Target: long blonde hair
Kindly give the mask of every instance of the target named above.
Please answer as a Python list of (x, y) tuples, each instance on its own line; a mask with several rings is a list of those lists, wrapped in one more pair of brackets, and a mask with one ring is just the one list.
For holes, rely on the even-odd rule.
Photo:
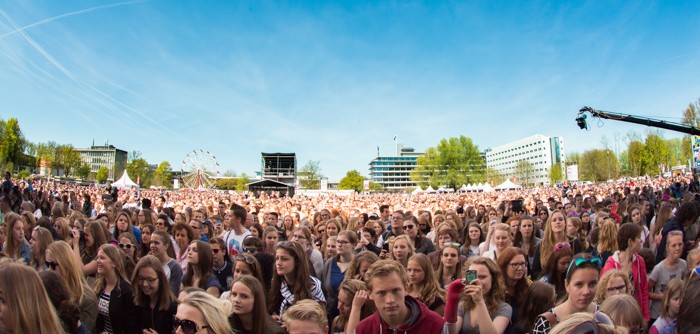
[(28, 244), (24, 236), (24, 232), (22, 235), (21, 240), (15, 240), (14, 236), (12, 231), (17, 223), (25, 223), (18, 214), (12, 212), (5, 215), (4, 218), (3, 225), (7, 226), (6, 229), (6, 236), (5, 247), (4, 251), (10, 258), (15, 259), (19, 259), (21, 254), (21, 246), (17, 247), (16, 243), (23, 244)]
[(85, 291), (84, 290), (88, 285), (85, 277), (82, 271), (82, 265), (73, 252), (70, 246), (64, 240), (59, 240), (49, 245), (46, 252), (51, 254), (55, 259), (61, 269), (63, 279), (65, 280), (71, 295), (71, 302), (78, 304), (82, 302)]
[(617, 236), (618, 230), (617, 225), (613, 219), (606, 219), (600, 227), (599, 237), (599, 241), (597, 247), (598, 252), (601, 253), (606, 252), (604, 251), (614, 252), (618, 250)]
[(0, 296), (3, 300), (6, 307), (10, 310), (6, 316), (10, 318), (6, 321), (10, 324), (9, 328), (4, 328), (5, 333), (64, 333), (63, 329), (56, 312), (49, 298), (37, 272), (29, 267), (18, 263), (2, 263), (0, 267)]
[[(117, 278), (118, 283), (116, 284), (115, 289), (119, 289), (120, 286), (119, 281), (124, 280), (129, 281), (125, 272), (125, 268), (121, 250), (111, 244), (106, 244), (101, 246), (98, 250), (98, 255), (101, 250), (115, 265), (115, 270)], [(94, 291), (98, 296), (104, 288), (106, 284), (104, 275), (98, 275), (93, 288)]]
[(553, 232), (551, 227), (554, 214), (559, 214), (563, 216), (565, 221), (567, 216), (563, 211), (559, 210), (554, 210), (549, 216), (545, 228), (543, 237), (541, 241), (540, 248), (540, 262), (544, 265), (548, 263), (549, 259), (554, 252), (553, 251), (554, 247), (557, 242), (556, 237)]
[[(466, 264), (466, 268), (468, 268), (472, 265), (483, 265), (489, 270), (491, 277), (491, 290), (483, 296), (485, 303), (490, 314), (493, 314), (497, 310), (500, 303), (504, 301), (505, 297), (505, 281), (504, 276), (495, 262), (488, 258), (480, 256), (476, 256), (469, 259)], [(462, 308), (467, 311), (472, 309), (477, 306), (472, 297), (463, 292), (461, 299)]]
[[(408, 262), (414, 261), (420, 266), (424, 273), (424, 279), (421, 286), (416, 286), (409, 282), (409, 291), (415, 288), (419, 288), (419, 298), (425, 305), (431, 305), (437, 297), (445, 301), (446, 295), (446, 291), (439, 286), (435, 273), (433, 270), (431, 261), (425, 254), (419, 253), (409, 257)], [(461, 261), (458, 260), (458, 266), (461, 266)], [(459, 249), (458, 251), (458, 258), (459, 256)]]
[(37, 227), (31, 232), (37, 234), (37, 239), (35, 241), (39, 243), (39, 258), (36, 258), (32, 253), (31, 260), (31, 265), (37, 269), (41, 269), (45, 264), (45, 252), (49, 245), (53, 243), (53, 239), (52, 235), (48, 229), (41, 227)]
[(206, 323), (209, 324), (211, 331), (218, 334), (227, 334), (232, 332), (231, 326), (228, 320), (228, 316), (232, 313), (232, 307), (230, 301), (218, 299), (203, 291), (194, 291), (196, 292), (189, 293), (179, 305), (187, 305), (197, 309), (198, 311), (202, 313)]

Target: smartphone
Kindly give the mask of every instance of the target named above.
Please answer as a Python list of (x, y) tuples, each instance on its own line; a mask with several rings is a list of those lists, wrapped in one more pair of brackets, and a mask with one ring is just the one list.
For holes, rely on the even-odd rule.
[(387, 252), (389, 251), (389, 244), (387, 241), (382, 247), (383, 250)]
[(513, 212), (516, 213), (523, 212), (523, 204), (522, 200), (515, 200), (511, 201), (511, 207)]
[(477, 274), (476, 270), (466, 270), (466, 274), (465, 275), (466, 279), (466, 283), (468, 284), (477, 279)]

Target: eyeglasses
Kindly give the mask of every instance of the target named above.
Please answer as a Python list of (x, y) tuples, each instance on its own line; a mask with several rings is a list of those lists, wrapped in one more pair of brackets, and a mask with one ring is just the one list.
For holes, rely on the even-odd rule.
[(242, 247), (242, 251), (246, 253), (255, 253), (257, 250), (257, 248), (253, 247)]
[(522, 262), (520, 263), (512, 263), (508, 264), (514, 269), (521, 268), (526, 268), (527, 264), (528, 263)]
[(141, 284), (145, 282), (147, 282), (150, 284), (155, 283), (158, 279), (159, 278), (145, 277), (138, 276), (137, 279), (138, 283)]
[(241, 256), (237, 256), (236, 259), (238, 261), (243, 261), (251, 265), (255, 264), (255, 258), (251, 256), (239, 255)]
[(598, 324), (612, 325), (613, 323), (611, 319), (604, 313), (600, 312), (596, 312), (593, 320), (586, 321), (581, 323), (568, 332), (571, 334), (598, 334), (599, 332), (598, 328)]
[(120, 243), (117, 245), (121, 248), (131, 249), (134, 246), (131, 244), (124, 244)]
[(184, 333), (187, 334), (193, 334), (202, 329), (211, 328), (211, 326), (207, 325), (202, 326), (198, 325), (193, 321), (184, 319), (182, 320), (178, 319), (177, 317), (173, 317), (173, 327), (176, 331), (177, 328), (181, 328)]
[(222, 249), (212, 249), (212, 253), (214, 254), (218, 254), (221, 250)]
[(414, 228), (416, 226), (414, 225), (406, 225), (401, 227), (403, 228), (401, 229), (406, 230), (410, 230)]
[(446, 246), (460, 247), (461, 245), (460, 243), (456, 242), (444, 242), (443, 245)]
[(624, 293), (626, 290), (626, 285), (619, 285), (621, 286), (613, 287), (609, 287), (605, 290), (609, 293)]
[(56, 270), (56, 266), (57, 267), (60, 265), (57, 262), (49, 261), (45, 261), (46, 266), (52, 270)]
[(571, 247), (569, 243), (557, 243), (554, 247), (553, 251), (556, 252), (561, 250), (566, 249)]
[(578, 258), (572, 261), (569, 266), (567, 270), (566, 275), (568, 277), (571, 270), (574, 266), (579, 267), (587, 264), (591, 264), (596, 266), (596, 267), (600, 268), (603, 264), (601, 259), (597, 257), (594, 257), (589, 259), (583, 258)]
[(346, 240), (340, 240), (336, 239), (336, 243), (340, 245), (343, 245), (350, 244), (350, 242)]

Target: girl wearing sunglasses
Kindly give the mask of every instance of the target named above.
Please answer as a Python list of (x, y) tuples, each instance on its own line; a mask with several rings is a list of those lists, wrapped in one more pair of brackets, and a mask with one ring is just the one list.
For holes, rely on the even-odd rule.
[(590, 255), (585, 253), (575, 255), (566, 272), (565, 288), (568, 295), (566, 299), (560, 304), (549, 311), (539, 315), (530, 334), (547, 334), (558, 323), (567, 319), (573, 314), (581, 312), (586, 312), (592, 314), (596, 312), (598, 305), (593, 302), (600, 273), (600, 268), (602, 263), (600, 258), (595, 258)]
[(205, 292), (200, 291), (196, 291), (188, 294), (178, 306), (176, 315), (173, 319), (173, 326), (176, 334), (229, 334), (233, 333), (227, 316), (231, 313), (232, 308), (229, 300), (220, 300)]

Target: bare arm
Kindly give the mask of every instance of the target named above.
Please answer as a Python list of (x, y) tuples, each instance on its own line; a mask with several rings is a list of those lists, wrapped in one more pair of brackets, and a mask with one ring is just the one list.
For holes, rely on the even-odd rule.
[(365, 290), (360, 290), (355, 293), (352, 304), (351, 310), (345, 330), (345, 334), (353, 334), (357, 326), (361, 320), (360, 318), (361, 314), (361, 310), (364, 305), (369, 298), (369, 293)]

